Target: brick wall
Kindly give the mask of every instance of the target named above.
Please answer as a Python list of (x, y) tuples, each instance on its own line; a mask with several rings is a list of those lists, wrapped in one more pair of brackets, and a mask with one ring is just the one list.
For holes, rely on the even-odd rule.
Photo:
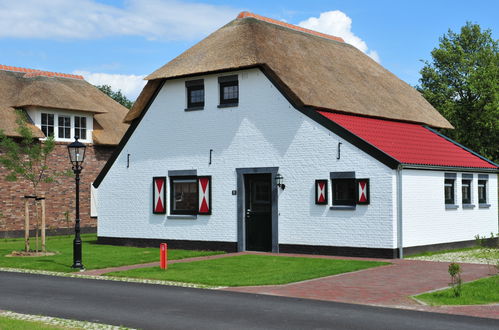
[[(31, 186), (23, 181), (9, 182), (5, 180), (6, 169), (0, 166), (0, 237), (9, 236), (18, 236), (24, 228), (24, 200), (23, 196), (32, 194)], [(69, 212), (69, 227), (73, 228), (75, 215), (74, 211), (75, 205), (75, 184), (74, 177), (63, 176), (57, 178), (57, 182), (49, 184), (41, 183), (40, 191), (46, 196), (46, 215), (47, 229), (59, 229), (67, 228), (68, 224), (65, 219), (65, 212)], [(81, 176), (80, 197), (80, 215), (82, 227), (96, 227), (97, 219), (90, 217), (90, 185), (98, 174), (115, 148), (89, 145), (86, 151), (86, 156)], [(58, 171), (64, 171), (71, 170), (67, 149), (67, 144), (58, 143), (50, 156), (49, 167)], [(34, 214), (35, 209), (31, 200), (30, 211), (31, 229), (34, 230), (36, 220)]]

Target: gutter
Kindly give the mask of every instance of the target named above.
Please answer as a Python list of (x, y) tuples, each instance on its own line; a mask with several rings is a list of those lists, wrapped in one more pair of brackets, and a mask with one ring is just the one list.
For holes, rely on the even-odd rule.
[(405, 167), (401, 164), (399, 164), (396, 170), (397, 176), (397, 245), (399, 252), (399, 258), (403, 260), (403, 220), (402, 215), (403, 217), (402, 210), (402, 169)]

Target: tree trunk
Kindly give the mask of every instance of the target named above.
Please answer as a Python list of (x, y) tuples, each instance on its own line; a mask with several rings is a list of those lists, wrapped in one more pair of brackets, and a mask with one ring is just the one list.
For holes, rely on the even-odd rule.
[(36, 250), (34, 251), (39, 252), (39, 220), (38, 203), (35, 197), (34, 201), (35, 211), (35, 220), (36, 218), (35, 227), (35, 234), (36, 244), (35, 242)]
[(45, 199), (42, 199), (41, 202), (41, 233), (42, 247), (42, 251), (45, 252), (46, 252), (46, 232), (45, 205)]
[(26, 252), (29, 252), (30, 248), (29, 235), (29, 222), (30, 224), (29, 217), (29, 200), (27, 199), (25, 199), (25, 225), (24, 223), (25, 231), (25, 248)]

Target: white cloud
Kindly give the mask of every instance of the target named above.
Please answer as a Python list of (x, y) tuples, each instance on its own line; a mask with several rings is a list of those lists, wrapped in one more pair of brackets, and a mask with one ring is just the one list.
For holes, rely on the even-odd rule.
[(306, 20), (299, 23), (298, 25), (305, 28), (332, 35), (341, 37), (348, 43), (354, 46), (369, 56), (376, 61), (380, 63), (380, 58), (377, 52), (373, 50), (370, 50), (365, 41), (353, 33), (351, 29), (352, 23), (352, 19), (344, 13), (338, 10), (321, 13), (318, 18), (314, 17), (311, 17)]
[(177, 0), (133, 0), (125, 1), (124, 6), (120, 7), (99, 3), (95, 0), (1, 0), (0, 5), (0, 37), (59, 39), (91, 39), (112, 36), (138, 36), (150, 39), (158, 39), (175, 40), (196, 38), (216, 29), (230, 20), (235, 18), (238, 11), (229, 7)]
[(131, 100), (134, 101), (137, 97), (146, 83), (144, 79), (145, 75), (129, 75), (117, 74), (97, 73), (93, 73), (86, 71), (81, 71), (77, 70), (72, 72), (73, 74), (82, 75), (85, 79), (85, 80), (94, 85), (110, 85), (113, 90), (116, 91), (121, 90), (121, 92)]

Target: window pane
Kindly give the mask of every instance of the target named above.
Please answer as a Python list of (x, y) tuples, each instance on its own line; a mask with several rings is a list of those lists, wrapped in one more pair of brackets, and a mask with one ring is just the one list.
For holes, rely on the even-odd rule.
[(486, 192), (486, 180), (479, 180), (478, 183), (478, 197), (479, 201), (478, 202), (483, 204), (487, 203)]
[(44, 134), (48, 137), (49, 136), (54, 135), (54, 115), (52, 114), (42, 113), (41, 116), (41, 129)]
[(68, 116), (63, 116), (59, 115), (58, 118), (58, 137), (61, 138), (69, 139), (70, 137), (70, 117)]
[(333, 205), (355, 205), (355, 179), (336, 179), (332, 180), (333, 196)]
[(448, 204), (454, 204), (454, 180), (452, 179), (445, 179), (445, 185), (444, 189), (445, 197), (445, 203)]
[(191, 100), (190, 98), (191, 103), (199, 103), (204, 102), (204, 91), (203, 89), (200, 89), (196, 90), (192, 90), (191, 93)]
[(173, 178), (172, 181), (172, 212), (177, 213), (193, 214), (197, 212), (198, 202), (198, 186), (196, 178), (178, 179)]
[(462, 180), (462, 203), (465, 204), (471, 204), (471, 180)]
[(75, 138), (77, 137), (80, 139), (84, 140), (87, 138), (86, 129), (86, 117), (75, 116), (74, 118), (75, 126), (75, 130), (74, 128), (75, 134)]

